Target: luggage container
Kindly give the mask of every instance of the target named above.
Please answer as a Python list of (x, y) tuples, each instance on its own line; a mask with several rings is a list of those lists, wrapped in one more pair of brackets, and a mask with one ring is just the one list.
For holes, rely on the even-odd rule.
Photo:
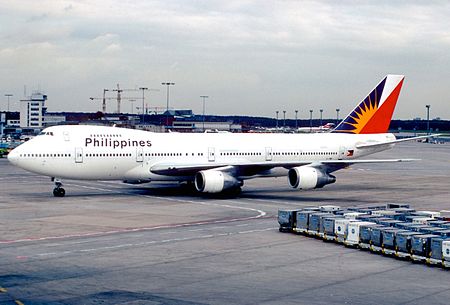
[(413, 212), (412, 215), (426, 217), (433, 218), (438, 217), (440, 216), (440, 212), (434, 211), (415, 211), (417, 212)]
[(351, 211), (362, 212), (377, 210), (384, 210), (386, 209), (386, 205), (363, 205), (359, 206), (355, 206), (346, 208)]
[(306, 233), (309, 227), (309, 218), (310, 214), (317, 213), (319, 212), (315, 211), (309, 211), (301, 210), (296, 213), (296, 225), (293, 230), (294, 232), (301, 233)]
[(382, 234), (382, 250), (383, 254), (388, 255), (395, 255), (396, 251), (396, 235), (401, 232), (408, 232), (407, 230), (397, 229), (399, 228), (388, 227), (390, 228), (383, 229), (381, 230)]
[(416, 235), (412, 236), (411, 243), (411, 254), (412, 252), (411, 258), (413, 261), (420, 262), (425, 262), (428, 257), (429, 259), (429, 256), (431, 248), (431, 239), (439, 236), (431, 234), (419, 234), (421, 235)]
[(334, 241), (336, 237), (335, 230), (335, 221), (338, 219), (343, 219), (343, 216), (339, 215), (336, 215), (332, 216), (323, 218), (322, 224), (323, 226), (323, 240), (326, 241)]
[(419, 231), (423, 228), (429, 227), (429, 226), (421, 224), (407, 223), (403, 224), (398, 224), (398, 228), (402, 228), (408, 230), (410, 230), (416, 232), (421, 232)]
[(379, 221), (379, 224), (390, 227), (395, 227), (396, 224), (403, 223), (403, 221), (392, 219), (387, 220)]
[(442, 228), (429, 226), (427, 226), (422, 228), (418, 231), (421, 232), (423, 234), (433, 234), (440, 235), (435, 233), (435, 232), (442, 231), (443, 231)]
[(296, 218), (297, 212), (300, 210), (278, 210), (278, 215), (279, 231), (282, 232), (293, 232), (293, 228), (295, 227), (296, 223)]
[(450, 221), (450, 210), (441, 210), (440, 213), (440, 217), (441, 219), (446, 221)]
[(392, 219), (392, 218), (398, 213), (392, 210), (375, 210), (377, 211), (373, 211), (371, 215), (373, 215), (383, 217), (387, 217)]
[(371, 221), (372, 221), (378, 224), (383, 221), (388, 221), (393, 219), (385, 217), (379, 216), (377, 217), (372, 219)]
[(443, 266), (443, 249), (442, 245), (444, 240), (448, 240), (446, 238), (440, 237), (436, 237), (431, 239), (431, 245), (430, 256), (428, 260), (427, 258), (427, 263), (433, 265), (438, 265)]
[(442, 243), (442, 247), (443, 263), (444, 267), (449, 268), (450, 268), (450, 240), (444, 240)]
[(429, 217), (417, 217), (419, 218), (414, 218), (412, 221), (412, 223), (420, 224), (424, 224), (428, 225), (428, 221), (433, 220), (433, 218)]
[(421, 234), (419, 232), (407, 231), (397, 232), (395, 241), (396, 245), (396, 248), (395, 246), (396, 251), (395, 255), (400, 258), (410, 258), (411, 256), (411, 242), (412, 236), (419, 235)]
[(309, 207), (304, 207), (300, 210), (307, 211), (314, 211), (319, 212), (320, 210), (320, 208), (316, 206), (311, 206)]
[(375, 221), (371, 221), (379, 218), (381, 217), (373, 215), (365, 214), (363, 214), (358, 216), (357, 215), (356, 220), (362, 221), (366, 221), (373, 222)]
[(369, 249), (370, 249), (371, 245), (371, 232), (373, 228), (382, 227), (384, 226), (377, 224), (369, 224), (367, 225), (361, 225), (360, 228), (360, 232), (359, 241), (360, 239), (359, 245), (360, 249), (364, 250)]
[[(321, 216), (319, 220), (319, 231), (318, 235), (320, 238), (324, 238), (325, 234), (325, 220), (328, 218), (342, 218), (342, 216), (331, 214), (333, 213), (329, 213), (328, 215)], [(332, 230), (334, 234), (334, 222), (332, 226)]]
[(402, 203), (387, 203), (386, 206), (387, 209), (397, 209), (401, 208), (408, 209), (410, 208), (410, 204)]
[(352, 222), (356, 222), (356, 220), (352, 219), (344, 218), (340, 218), (335, 220), (334, 232), (336, 237), (335, 240), (339, 243), (343, 243), (345, 240), (347, 236), (348, 228), (348, 224)]
[(370, 249), (372, 252), (381, 253), (382, 251), (383, 238), (382, 234), (382, 230), (387, 228), (389, 228), (385, 226), (382, 226), (378, 227), (373, 227), (371, 230), (371, 245)]
[(445, 228), (446, 225), (449, 224), (450, 224), (450, 222), (443, 220), (435, 220), (437, 219), (430, 221), (427, 223), (432, 226), (438, 227)]
[(305, 232), (309, 235), (314, 236), (319, 236), (320, 224), (320, 217), (325, 216), (329, 216), (334, 214), (329, 213), (325, 213), (319, 212), (317, 213), (313, 213), (309, 214), (309, 221), (308, 230)]
[(325, 212), (332, 213), (338, 211), (342, 209), (340, 206), (330, 205), (322, 205), (324, 206), (319, 206), (319, 208), (321, 212)]
[(357, 222), (352, 222), (348, 224), (347, 230), (348, 230), (347, 236), (344, 242), (345, 246), (358, 246), (360, 242), (360, 230), (361, 226), (366, 225), (374, 225), (376, 224), (372, 222), (356, 221)]
[(446, 229), (442, 230), (436, 231), (432, 234), (434, 234), (438, 235), (444, 238), (450, 238), (450, 229)]
[(354, 220), (359, 216), (364, 215), (364, 213), (356, 212), (346, 212), (348, 213), (344, 213), (343, 216), (348, 219), (352, 219)]

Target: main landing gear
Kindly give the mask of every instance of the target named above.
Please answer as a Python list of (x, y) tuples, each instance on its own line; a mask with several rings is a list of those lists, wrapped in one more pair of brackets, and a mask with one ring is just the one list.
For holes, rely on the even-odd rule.
[(65, 195), (65, 189), (61, 186), (63, 185), (61, 181), (60, 180), (56, 178), (52, 178), (52, 182), (53, 180), (55, 184), (55, 188), (53, 190), (53, 195), (56, 197), (64, 197)]

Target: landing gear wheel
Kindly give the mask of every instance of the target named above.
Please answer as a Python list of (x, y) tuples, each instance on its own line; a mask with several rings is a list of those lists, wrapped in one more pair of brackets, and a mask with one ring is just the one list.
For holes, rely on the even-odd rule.
[(64, 197), (65, 195), (65, 189), (61, 187), (55, 187), (53, 191), (53, 195), (56, 197)]

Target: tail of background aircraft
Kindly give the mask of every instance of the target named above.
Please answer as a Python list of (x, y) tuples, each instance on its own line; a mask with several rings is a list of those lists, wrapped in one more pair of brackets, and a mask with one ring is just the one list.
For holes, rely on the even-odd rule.
[(350, 114), (343, 120), (339, 124), (332, 132), (337, 133), (372, 134), (373, 133), (385, 133), (388, 131), (390, 123), (404, 79), (404, 75), (387, 75), (360, 104), (356, 106)]

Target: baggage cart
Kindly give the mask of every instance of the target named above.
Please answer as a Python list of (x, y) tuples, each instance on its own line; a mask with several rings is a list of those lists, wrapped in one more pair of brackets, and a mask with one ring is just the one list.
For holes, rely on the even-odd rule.
[(429, 234), (419, 234), (421, 235), (416, 235), (412, 236), (411, 243), (411, 259), (416, 262), (425, 262), (429, 256), (431, 248), (431, 239), (440, 236)]

